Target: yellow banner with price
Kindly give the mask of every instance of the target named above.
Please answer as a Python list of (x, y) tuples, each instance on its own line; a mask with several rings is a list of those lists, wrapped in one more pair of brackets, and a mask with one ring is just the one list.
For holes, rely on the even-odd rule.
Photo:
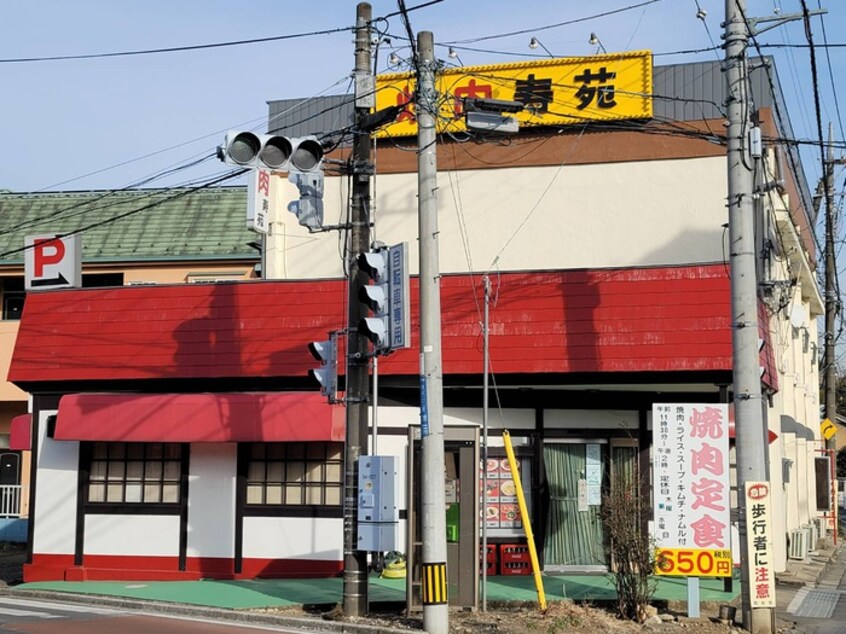
[(732, 555), (730, 550), (692, 549), (670, 548), (656, 548), (655, 574), (667, 576), (716, 577), (732, 577)]
[[(521, 102), (525, 109), (514, 115), (521, 127), (575, 124), (584, 122), (650, 118), (652, 114), (652, 57), (649, 50), (582, 57), (562, 58), (516, 63), (450, 68), (436, 75), (438, 99), (437, 132), (458, 132), (466, 130), (464, 119), (464, 100), (477, 98)], [(393, 106), (408, 104), (395, 121), (375, 133), (377, 137), (413, 136), (417, 134), (414, 100), (415, 78), (412, 73), (383, 74), (376, 77), (376, 111)]]

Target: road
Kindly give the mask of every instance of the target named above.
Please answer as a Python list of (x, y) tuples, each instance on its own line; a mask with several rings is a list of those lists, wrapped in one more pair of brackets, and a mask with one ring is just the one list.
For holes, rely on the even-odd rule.
[(189, 633), (222, 634), (256, 633), (262, 631), (287, 632), (292, 633), (304, 630), (283, 629), (277, 626), (236, 624), (193, 617), (152, 614), (146, 614), (125, 610), (41, 600), (21, 599), (7, 596), (0, 598), (0, 633), (53, 634), (113, 634), (117, 632), (124, 634), (148, 634), (153, 631), (159, 634), (185, 634)]

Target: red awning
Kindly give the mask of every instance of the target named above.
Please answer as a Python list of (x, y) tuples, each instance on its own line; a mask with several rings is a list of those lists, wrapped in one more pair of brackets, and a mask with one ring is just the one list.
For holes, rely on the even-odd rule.
[(197, 394), (77, 394), (64, 396), (60, 399), (54, 438), (60, 440), (150, 442), (245, 442), (268, 441), (344, 441), (344, 407), (328, 404), (326, 398), (315, 392), (281, 392), (277, 393)]
[(10, 429), (9, 450), (29, 451), (31, 448), (31, 414), (27, 413), (13, 417), (10, 424)]

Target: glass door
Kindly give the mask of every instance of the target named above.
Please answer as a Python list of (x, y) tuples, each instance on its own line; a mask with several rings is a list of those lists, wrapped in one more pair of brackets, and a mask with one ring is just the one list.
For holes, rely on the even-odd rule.
[(559, 569), (587, 569), (607, 566), (603, 530), (600, 512), (603, 487), (603, 445), (597, 443), (579, 442), (575, 443), (548, 443), (544, 445), (544, 461), (550, 496), (544, 556), (545, 568), (552, 570)]

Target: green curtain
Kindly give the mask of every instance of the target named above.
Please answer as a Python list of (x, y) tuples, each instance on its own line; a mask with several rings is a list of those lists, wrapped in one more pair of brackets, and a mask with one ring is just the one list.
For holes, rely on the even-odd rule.
[(578, 480), (585, 478), (586, 465), (585, 444), (546, 444), (543, 451), (550, 498), (544, 554), (545, 565), (607, 565), (599, 506), (588, 506), (588, 511), (578, 511)]
[(620, 485), (632, 488), (636, 495), (638, 483), (636, 477), (637, 469), (637, 449), (633, 447), (619, 446), (612, 448), (611, 452), (612, 468), (612, 485)]

